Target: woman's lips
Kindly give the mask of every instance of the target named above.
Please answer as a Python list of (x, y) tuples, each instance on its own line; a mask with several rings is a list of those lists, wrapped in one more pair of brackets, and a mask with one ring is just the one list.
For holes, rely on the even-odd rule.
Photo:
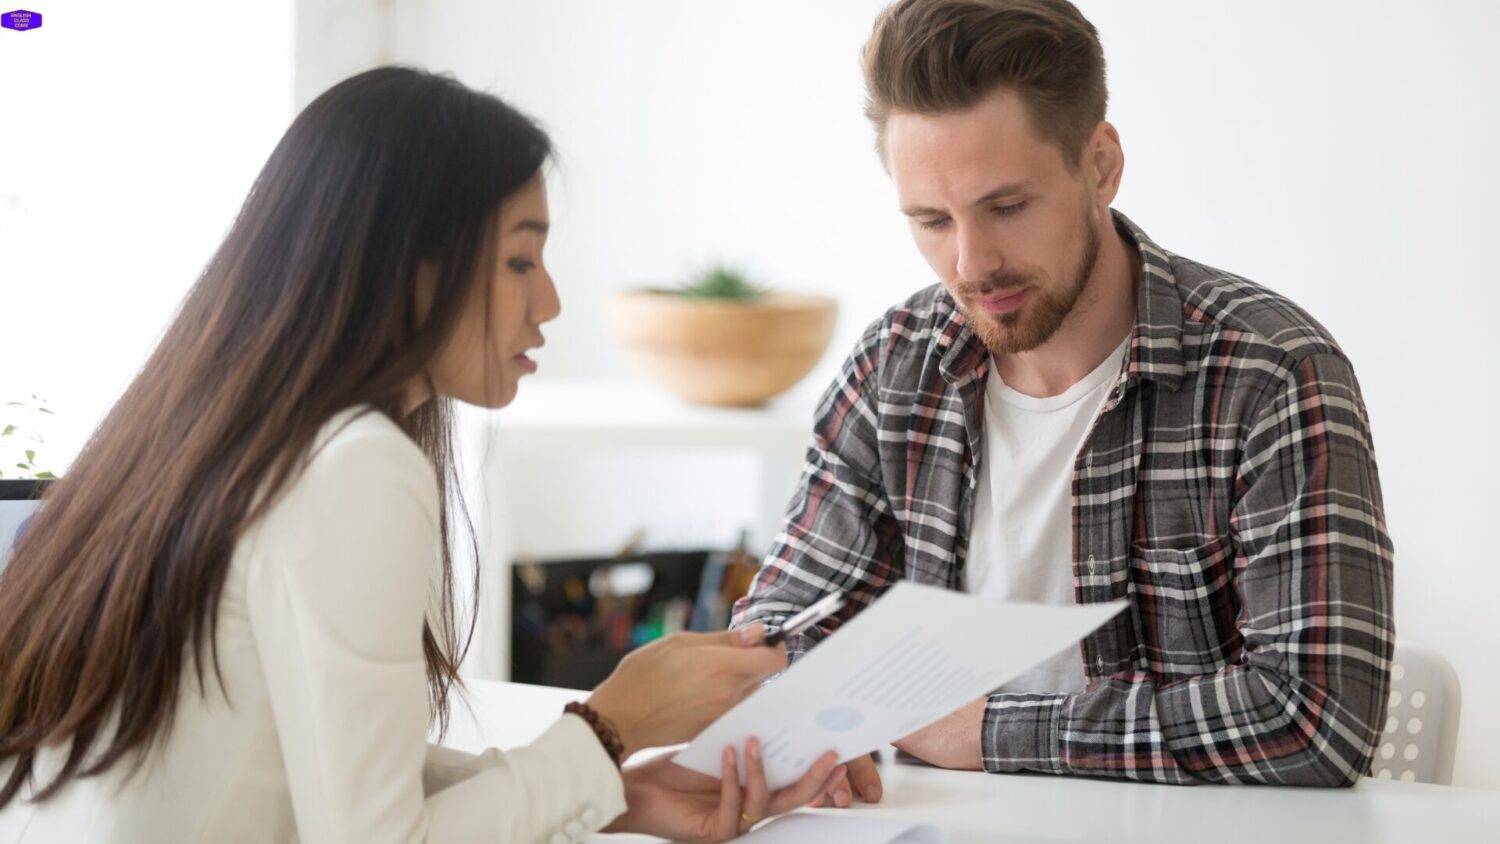
[(999, 315), (1011, 312), (1021, 307), (1029, 295), (1029, 288), (1014, 292), (1000, 292), (978, 297), (976, 301), (981, 309), (992, 315)]
[(529, 374), (537, 372), (537, 363), (524, 353), (516, 355), (514, 359), (524, 372)]

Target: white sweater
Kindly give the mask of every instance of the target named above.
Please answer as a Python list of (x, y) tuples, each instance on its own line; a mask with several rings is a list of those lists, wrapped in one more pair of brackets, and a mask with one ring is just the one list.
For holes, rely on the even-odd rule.
[[(203, 842), (580, 841), (625, 810), (622, 779), (590, 728), (577, 716), (566, 716), (525, 749), (474, 756), (428, 745), (429, 712), (421, 638), (423, 619), (440, 584), (439, 504), (434, 470), (419, 449), (389, 420), (373, 410), (356, 408), (339, 414), (320, 434), (310, 462), (236, 546), (218, 613), (218, 654), (228, 699), (209, 673), (206, 697), (188, 666), (172, 730), (133, 778), (128, 759), (99, 776), (74, 781), (40, 806), (18, 799), (0, 812), (0, 842)], [(36, 783), (48, 783), (66, 754), (65, 746), (38, 755)], [(12, 767), (0, 762), (0, 780)]]

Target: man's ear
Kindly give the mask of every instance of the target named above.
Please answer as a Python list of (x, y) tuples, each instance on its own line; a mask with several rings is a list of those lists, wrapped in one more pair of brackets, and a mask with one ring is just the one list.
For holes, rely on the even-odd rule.
[(1123, 174), (1124, 160), (1123, 150), (1117, 129), (1108, 121), (1101, 121), (1095, 128), (1086, 147), (1087, 168), (1091, 186), (1100, 205), (1107, 208), (1117, 195)]

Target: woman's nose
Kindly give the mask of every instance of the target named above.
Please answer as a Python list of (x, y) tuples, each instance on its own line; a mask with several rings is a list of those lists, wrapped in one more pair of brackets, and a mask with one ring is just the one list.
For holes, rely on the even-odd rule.
[(561, 305), (556, 286), (548, 273), (542, 273), (538, 288), (533, 294), (531, 302), (530, 315), (533, 322), (538, 325), (554, 320), (560, 315)]

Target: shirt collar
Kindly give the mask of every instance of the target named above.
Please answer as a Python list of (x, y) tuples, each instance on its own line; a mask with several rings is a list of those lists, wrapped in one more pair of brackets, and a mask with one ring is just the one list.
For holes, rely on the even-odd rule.
[[(1121, 212), (1110, 209), (1116, 229), (1134, 245), (1140, 257), (1140, 266), (1136, 324), (1130, 339), (1130, 347), (1124, 367), (1124, 375), (1129, 382), (1141, 379), (1156, 381), (1169, 390), (1177, 390), (1186, 372), (1181, 342), (1182, 338), (1183, 304), (1171, 265), (1171, 255), (1152, 241), (1143, 230)], [(988, 356), (985, 348), (949, 295), (944, 291), (943, 296), (948, 307), (948, 317), (939, 334), (938, 345), (943, 351), (938, 368), (948, 382), (955, 383), (977, 377)]]

